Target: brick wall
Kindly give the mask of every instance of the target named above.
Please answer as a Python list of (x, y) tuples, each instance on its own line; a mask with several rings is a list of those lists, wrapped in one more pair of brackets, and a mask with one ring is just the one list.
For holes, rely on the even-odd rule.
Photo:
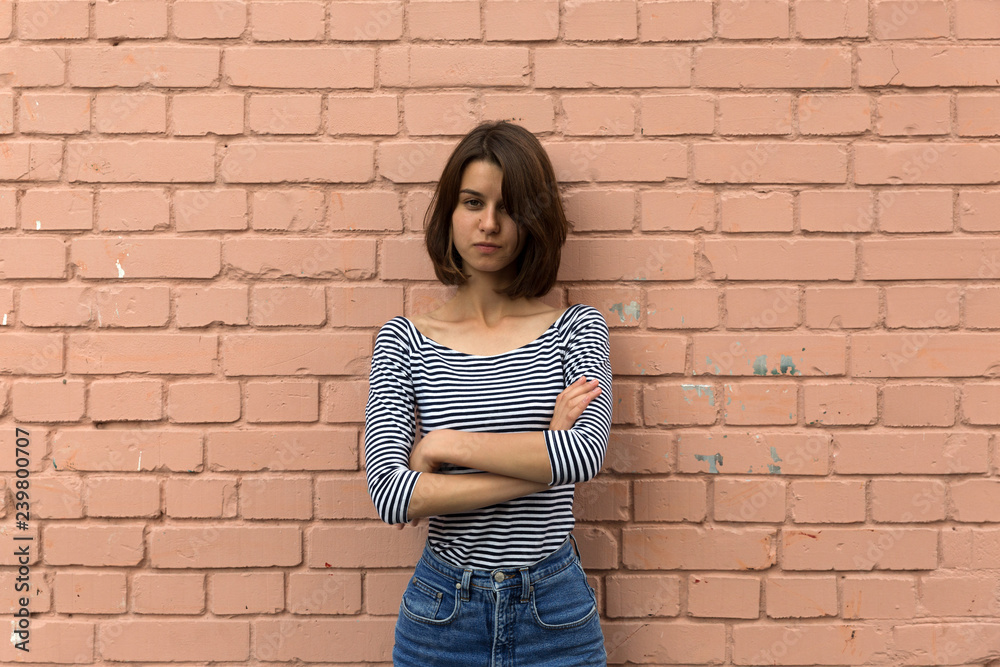
[[(435, 180), (457, 139), (483, 119), (509, 118), (538, 134), (554, 162), (573, 226), (550, 305), (588, 303), (601, 309), (612, 329), (616, 427), (603, 473), (578, 489), (576, 532), (601, 609), (611, 664), (981, 665), (999, 653), (1000, 485), (996, 461), (1000, 415), (1000, 95), (1000, 7), (987, 0), (539, 0), (27, 1), (0, 1), (0, 465), (3, 476), (0, 612), (17, 613), (18, 545), (30, 545), (30, 654), (0, 642), (0, 662), (388, 665), (398, 602), (427, 530), (380, 523), (365, 489), (361, 448), (369, 359), (377, 327), (395, 315), (428, 311), (451, 294), (436, 282), (422, 247), (421, 222)], [(18, 468), (29, 474), (29, 528), (16, 528)], [(15, 428), (27, 429), (27, 461), (17, 462)]]

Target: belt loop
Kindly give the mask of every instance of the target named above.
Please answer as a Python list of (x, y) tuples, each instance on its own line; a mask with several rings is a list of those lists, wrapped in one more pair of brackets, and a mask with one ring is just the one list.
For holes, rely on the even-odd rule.
[(469, 601), (470, 597), (469, 593), (470, 589), (470, 582), (473, 571), (470, 569), (464, 569), (463, 575), (460, 587), (461, 589), (461, 601)]
[(579, 548), (575, 538), (572, 533), (569, 533), (569, 539), (571, 540), (576, 552), (577, 558), (581, 560), (583, 559), (581, 558)]
[(525, 566), (520, 568), (519, 569), (521, 574), (522, 588), (520, 602), (524, 603), (528, 601), (529, 589), (529, 568)]

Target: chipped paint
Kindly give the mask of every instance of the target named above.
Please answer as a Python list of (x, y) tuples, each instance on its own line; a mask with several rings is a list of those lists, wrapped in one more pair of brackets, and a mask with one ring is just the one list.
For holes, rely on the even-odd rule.
[(802, 373), (797, 371), (794, 363), (791, 357), (787, 355), (781, 355), (780, 364), (780, 370), (783, 375), (787, 372), (792, 375), (798, 374)]
[(636, 301), (632, 301), (626, 305), (620, 302), (613, 304), (609, 310), (618, 314), (621, 322), (625, 322), (626, 315), (631, 317), (634, 321), (638, 322), (640, 319), (640, 306)]
[(118, 271), (118, 277), (122, 279), (125, 275), (125, 274), (120, 262), (120, 258), (119, 260), (116, 260), (116, 264)]
[(709, 473), (719, 474), (717, 465), (723, 465), (723, 458), (720, 452), (713, 455), (705, 455), (695, 454), (694, 456), (696, 460), (709, 462)]
[(754, 375), (766, 375), (767, 371), (766, 362), (766, 355), (759, 355), (754, 359), (753, 364), (753, 371)]
[[(772, 459), (775, 463), (782, 461), (782, 460), (778, 455), (774, 446), (770, 446), (770, 455)], [(781, 474), (781, 470), (780, 466), (768, 464), (768, 469), (769, 473), (774, 474)]]
[[(697, 396), (700, 397), (707, 395), (709, 399), (709, 405), (714, 406), (715, 404), (715, 400), (714, 391), (712, 385), (681, 384), (682, 390), (689, 391), (693, 390), (697, 392)], [(690, 404), (693, 402), (685, 395), (684, 397), (686, 402)]]

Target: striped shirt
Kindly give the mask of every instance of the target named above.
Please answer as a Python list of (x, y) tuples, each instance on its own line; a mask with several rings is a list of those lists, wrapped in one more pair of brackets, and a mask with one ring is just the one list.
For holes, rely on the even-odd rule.
[[(442, 559), (456, 566), (491, 569), (532, 564), (557, 550), (574, 526), (572, 509), (575, 483), (590, 480), (602, 467), (610, 431), (612, 407), (612, 380), (608, 326), (600, 311), (590, 305), (576, 304), (568, 308), (541, 336), (520, 348), (495, 355), (473, 355), (453, 350), (421, 334), (408, 319), (397, 315), (382, 326), (376, 337), (371, 363), (364, 443), (368, 488), (379, 516), (390, 524), (408, 522), (408, 505), (419, 474), (408, 467), (419, 415), (420, 435), (439, 429), (502, 433), (542, 431), (552, 470), (549, 488), (540, 492), (472, 511), (428, 517), (428, 544)], [(602, 391), (588, 405), (569, 430), (548, 430), (558, 395), (582, 375), (597, 379)], [(447, 474), (473, 474), (481, 471), (444, 464), (438, 471)]]

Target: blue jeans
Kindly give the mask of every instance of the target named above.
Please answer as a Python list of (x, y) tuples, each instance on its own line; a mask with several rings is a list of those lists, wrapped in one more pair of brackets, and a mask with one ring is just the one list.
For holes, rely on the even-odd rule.
[(458, 568), (441, 560), (427, 545), (403, 596), (395, 631), (393, 666), (399, 667), (606, 667), (607, 661), (595, 594), (587, 581), (578, 557), (568, 539), (557, 551), (533, 565), (516, 568), (491, 570)]

